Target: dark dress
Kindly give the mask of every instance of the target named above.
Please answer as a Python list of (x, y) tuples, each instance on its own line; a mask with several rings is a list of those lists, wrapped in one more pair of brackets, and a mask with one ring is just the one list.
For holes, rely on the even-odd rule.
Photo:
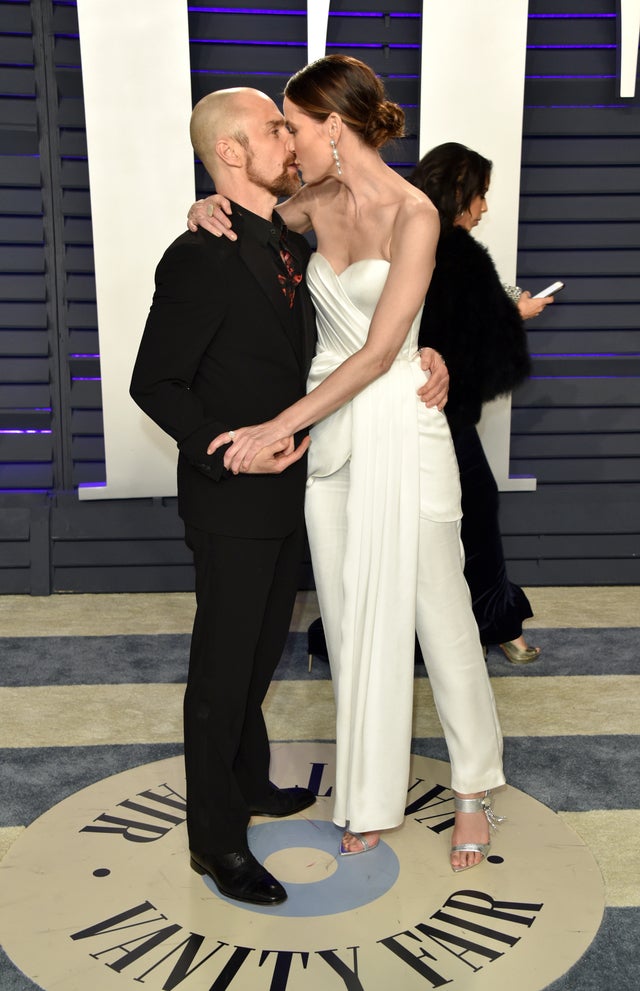
[(476, 428), (484, 403), (510, 391), (528, 376), (530, 364), (523, 322), (516, 307), (504, 290), (488, 252), (463, 228), (456, 227), (442, 233), (437, 249), (436, 266), (424, 306), (419, 343), (437, 349), (446, 360), (450, 375), (449, 397), (445, 410), (449, 421), (460, 471), (462, 496), (462, 540), (465, 552), (465, 576), (471, 592), (474, 613), (483, 645), (502, 643), (516, 639), (522, 634), (522, 622), (533, 615), (528, 599), (521, 588), (508, 580), (499, 525), (499, 499), (498, 490)]

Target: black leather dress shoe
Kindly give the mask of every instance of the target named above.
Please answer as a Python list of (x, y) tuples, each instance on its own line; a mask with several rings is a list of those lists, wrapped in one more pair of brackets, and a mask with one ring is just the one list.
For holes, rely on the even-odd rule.
[(249, 850), (218, 855), (203, 855), (190, 851), (192, 869), (202, 875), (206, 874), (212, 879), (221, 893), (233, 899), (260, 905), (276, 905), (286, 900), (287, 894), (284, 888), (256, 859)]
[(274, 787), (264, 800), (255, 804), (250, 811), (252, 815), (261, 815), (273, 817), (285, 817), (299, 812), (315, 803), (317, 797), (309, 789), (296, 787), (279, 789)]

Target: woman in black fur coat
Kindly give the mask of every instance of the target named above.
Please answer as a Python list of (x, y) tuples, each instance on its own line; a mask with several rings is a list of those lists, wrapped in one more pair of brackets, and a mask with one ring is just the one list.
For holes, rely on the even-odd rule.
[(410, 180), (428, 195), (440, 211), (441, 233), (436, 255), (436, 266), (425, 302), (419, 344), (437, 349), (446, 360), (451, 377), (446, 409), (460, 470), (462, 494), (462, 539), (466, 559), (465, 572), (483, 645), (499, 644), (511, 662), (523, 664), (535, 660), (540, 648), (527, 646), (522, 629), (523, 620), (534, 615), (522, 589), (507, 579), (498, 516), (498, 490), (476, 429), (483, 403), (510, 392), (530, 374), (530, 362), (523, 320), (538, 315), (553, 298), (539, 299), (515, 289), (507, 293), (499, 278), (488, 251), (469, 234), (485, 213), (492, 163), (459, 143), (449, 143), (436, 147), (421, 159)]

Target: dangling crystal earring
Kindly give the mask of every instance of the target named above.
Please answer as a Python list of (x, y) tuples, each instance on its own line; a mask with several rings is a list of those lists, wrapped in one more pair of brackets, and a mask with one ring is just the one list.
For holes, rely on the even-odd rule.
[(342, 175), (342, 171), (341, 164), (337, 147), (334, 139), (332, 138), (330, 141), (332, 152), (335, 162), (337, 169), (338, 175)]

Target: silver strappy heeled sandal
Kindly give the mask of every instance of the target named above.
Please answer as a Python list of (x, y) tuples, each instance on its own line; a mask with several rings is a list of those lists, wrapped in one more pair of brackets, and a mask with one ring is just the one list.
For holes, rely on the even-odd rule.
[[(484, 812), (491, 829), (497, 830), (499, 823), (505, 821), (505, 817), (496, 816), (492, 807), (492, 794), (488, 790), (482, 798), (459, 798), (454, 795), (455, 812), (470, 813)], [(451, 865), (454, 872), (460, 872), (479, 865), (487, 857), (492, 843), (469, 843), (453, 845), (450, 853), (461, 852), (473, 852), (482, 854), (482, 859), (477, 864), (455, 867)]]

